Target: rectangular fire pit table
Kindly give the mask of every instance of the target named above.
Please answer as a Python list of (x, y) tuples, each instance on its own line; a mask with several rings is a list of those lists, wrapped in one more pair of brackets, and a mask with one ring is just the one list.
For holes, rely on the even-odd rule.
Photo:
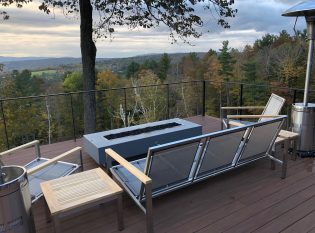
[(83, 139), (84, 149), (98, 164), (106, 166), (105, 149), (110, 148), (122, 155), (127, 159), (136, 156), (145, 155), (149, 147), (200, 135), (202, 134), (202, 126), (192, 122), (177, 118), (165, 120), (128, 127), (90, 134), (84, 135)]
[[(90, 170), (72, 175), (41, 183), (42, 190), (51, 215), (53, 219), (56, 233), (61, 232), (60, 221), (61, 218), (88, 208), (110, 201), (117, 201), (118, 230), (123, 230), (122, 196), (123, 190), (100, 168), (95, 168), (97, 169)], [(47, 213), (48, 220), (50, 217), (49, 213)]]

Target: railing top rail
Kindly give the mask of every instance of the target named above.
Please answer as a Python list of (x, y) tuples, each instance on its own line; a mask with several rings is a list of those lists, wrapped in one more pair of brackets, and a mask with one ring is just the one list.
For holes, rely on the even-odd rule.
[(152, 87), (161, 86), (174, 85), (183, 84), (194, 83), (203, 82), (203, 80), (193, 80), (191, 81), (173, 82), (169, 83), (157, 84), (144, 85), (136, 86), (130, 86), (114, 88), (110, 88), (97, 90), (79, 91), (73, 92), (60, 93), (41, 95), (34, 96), (14, 97), (4, 98), (0, 98), (0, 102), (1, 101), (19, 100), (26, 99), (43, 98), (57, 96), (63, 96), (75, 94), (98, 93), (97, 92), (111, 91), (128, 89), (141, 88)]
[[(113, 91), (130, 89), (139, 88), (144, 88), (161, 86), (176, 85), (192, 83), (200, 83), (204, 82), (216, 84), (227, 85), (225, 84), (234, 85), (254, 86), (258, 87), (275, 88), (283, 90), (298, 91), (304, 91), (304, 89), (298, 88), (281, 87), (272, 85), (264, 84), (252, 84), (240, 82), (220, 82), (205, 80), (190, 80), (192, 81), (173, 82), (169, 83), (157, 84), (144, 85), (136, 86), (131, 86), (112, 88), (103, 89), (97, 90), (79, 91), (73, 92), (59, 93), (42, 95), (32, 96), (16, 97), (0, 98), (0, 102), (2, 102), (14, 100), (35, 99), (40, 98), (44, 98), (58, 96), (64, 96), (78, 94), (96, 93), (100, 92)], [(310, 92), (315, 92), (315, 90), (310, 90)]]

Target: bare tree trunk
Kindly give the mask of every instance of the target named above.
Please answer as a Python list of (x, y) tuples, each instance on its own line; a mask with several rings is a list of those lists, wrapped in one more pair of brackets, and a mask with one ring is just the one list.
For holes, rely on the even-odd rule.
[[(80, 8), (81, 23), (80, 28), (81, 50), (82, 62), (84, 82), (83, 86), (85, 91), (94, 90), (95, 88), (95, 66), (96, 52), (96, 48), (95, 44), (93, 40), (93, 20), (92, 15), (93, 9), (90, 0), (79, 0)], [(96, 104), (95, 93), (93, 92), (91, 93), (85, 93), (83, 98), (84, 106), (84, 129), (85, 133), (91, 133), (95, 132), (96, 126)]]

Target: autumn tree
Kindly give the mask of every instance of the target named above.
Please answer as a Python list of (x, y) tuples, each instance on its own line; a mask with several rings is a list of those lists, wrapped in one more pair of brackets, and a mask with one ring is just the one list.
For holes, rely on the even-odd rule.
[[(96, 89), (101, 91), (97, 91), (97, 129), (99, 130), (110, 129), (122, 126), (121, 121), (126, 120), (120, 116), (120, 108), (124, 103), (123, 97), (124, 93), (122, 89), (118, 90), (114, 88), (119, 88), (125, 86), (129, 86), (130, 80), (120, 79), (118, 75), (109, 70), (105, 70), (97, 73), (97, 78), (96, 85)], [(126, 113), (128, 111), (125, 109), (122, 110)]]
[(141, 70), (138, 75), (138, 79), (133, 80), (134, 91), (135, 101), (135, 109), (138, 114), (139, 122), (143, 123), (144, 122), (150, 122), (160, 120), (165, 116), (165, 112), (167, 104), (165, 103), (166, 97), (164, 90), (158, 85), (162, 84), (160, 78), (150, 70)]
[(221, 65), (218, 58), (217, 52), (211, 49), (210, 49), (203, 59), (204, 65), (206, 68), (204, 74), (204, 80), (209, 81), (211, 82), (207, 82), (206, 91), (207, 95), (206, 96), (206, 110), (208, 115), (213, 116), (219, 116), (220, 94), (221, 89), (223, 80), (219, 73), (221, 69)]
[[(52, 12), (54, 8), (59, 7), (63, 8), (65, 14), (80, 13), (80, 29), (81, 49), (84, 84), (84, 91), (93, 90), (95, 87), (95, 71), (96, 47), (93, 38), (93, 33), (97, 37), (108, 36), (115, 32), (115, 28), (122, 26), (126, 26), (132, 29), (141, 27), (144, 28), (151, 28), (159, 26), (163, 24), (169, 28), (169, 34), (174, 43), (179, 39), (186, 41), (188, 37), (193, 37), (197, 38), (201, 36), (200, 28), (203, 24), (203, 19), (197, 13), (202, 8), (211, 13), (205, 14), (213, 17), (213, 11), (218, 14), (217, 23), (226, 29), (229, 25), (225, 18), (228, 17), (234, 17), (237, 11), (230, 6), (234, 4), (234, 0), (204, 0), (188, 1), (184, 0), (176, 1), (142, 0), (72, 0), (41, 0), (39, 8), (48, 14)], [(84, 119), (85, 133), (95, 132), (96, 109), (95, 104), (95, 95), (86, 93), (84, 100)], [(8, 7), (15, 4), (19, 8), (33, 0), (2, 0), (0, 4), (3, 7)], [(8, 14), (4, 10), (0, 10), (3, 19), (8, 19)], [(93, 20), (93, 11), (98, 11), (99, 13)]]

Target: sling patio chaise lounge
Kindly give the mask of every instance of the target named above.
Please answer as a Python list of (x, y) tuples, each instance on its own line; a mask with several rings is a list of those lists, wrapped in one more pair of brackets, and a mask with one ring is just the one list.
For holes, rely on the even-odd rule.
[[(23, 166), (26, 168), (28, 176), (30, 192), (32, 203), (33, 203), (37, 200), (43, 195), (40, 187), (40, 183), (45, 181), (54, 179), (72, 174), (80, 168), (83, 169), (82, 156), (82, 151), (81, 147), (76, 147), (51, 159), (44, 158), (41, 154), (38, 139), (33, 141), (22, 145), (0, 153), (0, 164), (1, 162), (1, 157), (12, 153), (22, 149), (34, 146), (35, 150), (35, 159)], [(80, 158), (80, 164), (59, 161), (72, 154), (78, 154)]]
[(152, 198), (208, 178), (252, 162), (266, 157), (282, 165), (282, 179), (286, 176), (286, 157), (285, 153), (282, 160), (276, 158), (271, 155), (271, 149), (280, 130), (287, 116), (279, 116), (279, 117), (260, 122), (253, 123), (243, 126), (194, 137), (149, 148), (146, 158), (129, 162), (110, 148), (105, 150), (107, 156), (120, 164), (109, 168), (115, 180), (119, 182), (136, 203), (146, 214), (147, 232), (153, 232), (152, 206)]
[[(267, 106), (251, 106), (221, 107), (220, 109), (220, 113), (222, 122), (221, 129), (222, 127), (222, 130), (224, 125), (227, 129), (231, 126), (240, 126), (247, 122), (235, 120), (236, 119), (258, 119), (257, 122), (259, 122), (264, 121), (268, 119), (273, 118), (279, 115), (285, 102), (285, 99), (273, 93), (272, 93), (266, 105)], [(253, 110), (255, 109), (263, 109), (262, 113), (259, 115), (228, 115), (225, 117), (223, 117), (223, 111), (226, 110)]]

